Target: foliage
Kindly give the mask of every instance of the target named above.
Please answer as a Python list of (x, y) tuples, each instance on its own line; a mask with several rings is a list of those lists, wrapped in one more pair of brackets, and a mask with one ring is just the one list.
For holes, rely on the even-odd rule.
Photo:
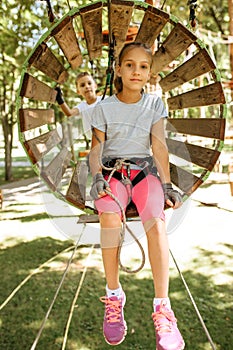
[[(5, 156), (5, 179), (9, 181), (12, 177), (11, 164), (11, 153), (13, 145), (13, 128), (17, 121), (15, 101), (20, 77), (25, 59), (31, 51), (33, 47), (41, 36), (50, 26), (46, 1), (23, 0), (19, 2), (15, 0), (2, 0), (2, 5), (0, 9), (1, 22), (0, 25), (1, 34), (0, 39), (0, 122), (2, 126), (4, 138)], [(229, 25), (228, 4), (227, 0), (215, 0), (207, 2), (203, 0), (198, 0), (197, 5), (196, 14), (198, 26), (216, 33), (216, 36), (208, 42), (208, 35), (207, 40), (208, 47), (213, 48), (213, 53), (215, 56), (225, 79), (230, 81), (231, 77), (231, 73), (229, 69), (229, 55), (227, 45), (218, 44), (213, 42), (217, 37), (217, 33), (229, 35)], [(164, 10), (179, 18), (181, 22), (187, 25), (189, 18), (189, 8), (186, 0), (179, 1), (171, 0), (163, 1), (161, 0), (156, 2), (164, 5)], [(93, 3), (93, 1), (87, 0), (81, 0), (77, 1), (73, 0), (53, 0), (51, 4), (55, 17), (60, 18), (68, 12), (71, 8)], [(93, 69), (94, 74), (97, 78), (97, 83), (104, 84), (106, 72), (106, 63), (99, 60), (91, 67), (89, 62), (85, 62), (81, 69)], [(73, 101), (73, 91), (75, 91), (74, 81), (74, 77), (76, 73), (71, 71), (69, 80), (65, 86), (64, 90), (68, 103)]]

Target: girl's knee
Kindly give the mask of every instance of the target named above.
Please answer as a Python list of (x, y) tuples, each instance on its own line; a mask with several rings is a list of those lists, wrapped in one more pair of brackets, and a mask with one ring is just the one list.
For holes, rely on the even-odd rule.
[(164, 233), (165, 231), (165, 220), (164, 222), (163, 218), (158, 218), (154, 217), (144, 222), (143, 226), (144, 225), (145, 232), (148, 233), (152, 231), (153, 231), (158, 234), (160, 233)]
[(119, 213), (111, 212), (105, 212), (101, 214), (99, 219), (102, 228), (117, 228), (121, 227), (121, 217)]

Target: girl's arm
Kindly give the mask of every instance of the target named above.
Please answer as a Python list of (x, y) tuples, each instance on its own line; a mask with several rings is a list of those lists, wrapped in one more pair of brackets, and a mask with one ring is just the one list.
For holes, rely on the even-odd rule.
[(171, 182), (170, 174), (169, 161), (169, 156), (165, 138), (164, 125), (164, 120), (163, 118), (153, 125), (152, 130), (152, 151), (155, 163), (159, 173), (160, 177), (162, 183), (167, 183)]
[(91, 150), (89, 154), (89, 162), (90, 168), (93, 178), (93, 182), (90, 194), (95, 199), (97, 199), (106, 195), (105, 189), (110, 190), (109, 184), (107, 182), (104, 178), (102, 174), (102, 169), (101, 165), (100, 160), (102, 157), (102, 150), (103, 144), (105, 140), (105, 133), (99, 130), (94, 128), (92, 134), (92, 141)]
[(169, 160), (169, 155), (166, 143), (165, 136), (164, 120), (163, 118), (153, 125), (152, 130), (152, 150), (154, 159), (161, 181), (162, 182), (166, 200), (166, 204), (174, 209), (179, 208), (182, 204), (182, 199), (180, 194), (176, 191), (172, 189), (170, 173)]

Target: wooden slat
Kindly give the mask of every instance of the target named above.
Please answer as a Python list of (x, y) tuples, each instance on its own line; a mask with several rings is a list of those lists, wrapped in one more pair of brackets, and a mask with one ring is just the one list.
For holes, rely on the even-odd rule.
[(101, 57), (102, 53), (103, 36), (102, 35), (102, 3), (98, 3), (90, 5), (84, 7), (84, 8), (80, 9), (80, 14), (84, 31), (84, 34), (90, 60), (92, 60), (95, 58)]
[(171, 180), (173, 184), (177, 186), (180, 190), (189, 195), (197, 188), (203, 183), (203, 180), (191, 173), (171, 163), (170, 164), (170, 168)]
[(57, 155), (42, 171), (40, 175), (46, 182), (53, 191), (57, 191), (56, 190), (61, 181), (67, 167), (70, 163), (72, 156), (71, 152), (66, 148), (63, 148)]
[(194, 90), (172, 97), (167, 99), (168, 106), (170, 110), (174, 110), (188, 108), (192, 107), (205, 106), (220, 104), (225, 104), (225, 99), (221, 83), (217, 82)]
[(207, 169), (211, 171), (213, 168), (218, 158), (219, 158), (220, 152), (214, 149), (205, 148), (200, 146), (183, 142), (176, 140), (170, 139), (166, 139), (167, 143), (168, 149), (170, 153), (179, 157), (187, 161), (197, 165), (203, 168)]
[(23, 82), (22, 87), (20, 92), (20, 96), (30, 98), (34, 100), (44, 101), (47, 102), (51, 103), (55, 103), (56, 99), (57, 92), (44, 83), (35, 78), (27, 73), (25, 73)]
[(61, 84), (62, 84), (67, 80), (68, 76), (68, 74), (66, 70), (59, 60), (57, 58), (48, 47), (45, 43), (40, 44), (38, 47), (30, 58), (29, 60), (29, 64), (32, 65), (39, 70), (45, 74), (53, 80)]
[(66, 194), (66, 199), (74, 205), (81, 209), (85, 209), (86, 191), (86, 186), (88, 173), (88, 169), (87, 165), (85, 161), (78, 162), (73, 173), (73, 175)]
[(19, 109), (19, 116), (20, 128), (21, 132), (24, 132), (41, 126), (47, 124), (51, 124), (55, 122), (55, 117), (54, 110), (52, 109), (33, 109), (30, 108), (26, 109)]
[(83, 60), (82, 59), (82, 55), (73, 26), (71, 17), (67, 16), (51, 33), (54, 37), (64, 54), (70, 64), (72, 69), (77, 69), (81, 64)]
[(214, 63), (210, 57), (206, 49), (201, 49), (198, 53), (184, 63), (164, 78), (159, 82), (161, 87), (164, 92), (168, 91), (185, 83), (210, 71), (215, 69), (216, 67)]
[(160, 47), (158, 51), (156, 51), (153, 57), (152, 69), (152, 74), (156, 74), (163, 70), (166, 67), (183, 52), (194, 42), (197, 40), (196, 36), (190, 32), (187, 28), (179, 23), (177, 23), (173, 29), (167, 37), (164, 42)]
[(30, 158), (32, 162), (32, 163), (36, 163), (45, 155), (56, 145), (60, 142), (61, 142), (61, 139), (56, 129), (53, 130), (47, 133), (41, 135), (30, 140), (24, 142), (24, 145)]
[(225, 119), (223, 118), (168, 118), (166, 126), (166, 130), (171, 132), (183, 134), (188, 135), (193, 135), (210, 138), (224, 140), (225, 126)]
[(114, 54), (116, 58), (119, 54), (126, 40), (128, 29), (130, 23), (134, 5), (134, 1), (112, 0), (110, 6), (110, 26), (114, 40), (115, 45), (114, 48)]
[(169, 18), (168, 14), (155, 8), (149, 5), (146, 11), (137, 35), (135, 41), (140, 42), (142, 42), (150, 47), (154, 44), (156, 39), (164, 26), (167, 22)]

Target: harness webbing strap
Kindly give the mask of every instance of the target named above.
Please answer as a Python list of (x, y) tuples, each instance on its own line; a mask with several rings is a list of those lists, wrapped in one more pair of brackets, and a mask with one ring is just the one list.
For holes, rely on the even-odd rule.
[[(150, 171), (149, 167), (147, 167), (145, 168), (138, 173), (133, 180), (131, 180), (132, 187), (133, 186), (135, 186), (142, 180), (150, 173)], [(113, 177), (121, 181), (122, 180), (122, 176), (120, 172), (116, 171), (115, 171), (112, 176)]]

